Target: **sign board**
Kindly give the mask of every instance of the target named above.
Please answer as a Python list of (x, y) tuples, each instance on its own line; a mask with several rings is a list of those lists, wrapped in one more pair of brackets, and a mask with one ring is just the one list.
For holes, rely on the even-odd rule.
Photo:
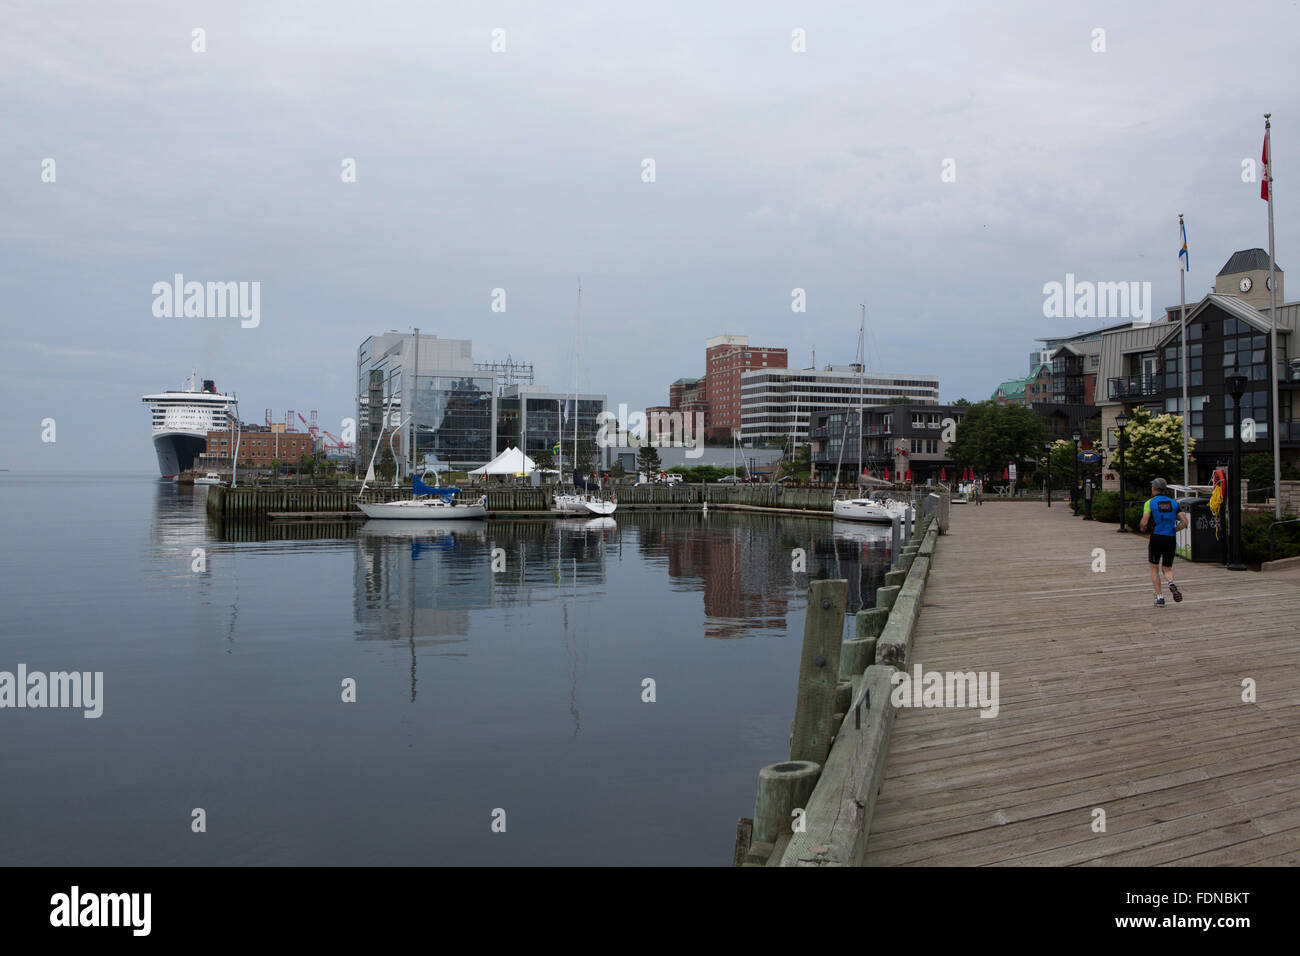
[(1101, 461), (1101, 456), (1099, 452), (1093, 451), (1080, 451), (1077, 457), (1078, 462), (1084, 464), (1099, 464)]
[(1009, 480), (1014, 483), (1017, 479), (1017, 465), (1013, 462), (1008, 463), (1008, 470)]

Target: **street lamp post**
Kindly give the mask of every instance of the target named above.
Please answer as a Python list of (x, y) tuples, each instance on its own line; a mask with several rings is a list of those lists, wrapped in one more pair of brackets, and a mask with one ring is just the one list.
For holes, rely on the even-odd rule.
[(1079, 488), (1078, 465), (1079, 445), (1081, 437), (1080, 431), (1076, 430), (1072, 436), (1074, 449), (1073, 462), (1073, 478), (1071, 488), (1071, 495), (1072, 507), (1076, 516), (1079, 514)]
[(1052, 488), (1051, 483), (1050, 460), (1053, 444), (1051, 441), (1046, 441), (1045, 448), (1047, 453), (1046, 458), (1047, 465), (1046, 468), (1046, 493), (1047, 507), (1051, 507), (1052, 502), (1051, 495)]
[(1228, 566), (1229, 570), (1240, 571), (1246, 569), (1242, 561), (1241, 537), (1240, 532), (1242, 511), (1240, 471), (1241, 467), (1241, 398), (1246, 388), (1247, 378), (1239, 373), (1225, 377), (1225, 386), (1234, 399), (1233, 452), (1231, 471), (1229, 480), (1231, 533), (1231, 562)]
[(1118, 533), (1126, 533), (1127, 529), (1125, 525), (1126, 512), (1125, 493), (1124, 446), (1124, 433), (1129, 420), (1122, 410), (1116, 418), (1116, 426), (1119, 436), (1118, 448), (1120, 461), (1119, 474), (1119, 522)]

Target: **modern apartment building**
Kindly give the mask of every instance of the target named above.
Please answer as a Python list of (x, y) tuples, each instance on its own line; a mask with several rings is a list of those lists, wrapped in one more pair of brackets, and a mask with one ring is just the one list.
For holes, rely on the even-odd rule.
[(741, 403), (741, 377), (746, 371), (766, 369), (785, 369), (789, 361), (786, 348), (762, 348), (749, 345), (748, 336), (724, 335), (711, 338), (706, 341), (706, 371), (708, 411), (706, 417), (706, 434), (711, 441), (729, 441), (742, 424)]
[(856, 481), (860, 443), (864, 470), (873, 477), (883, 478), (887, 469), (891, 480), (905, 480), (908, 474), (913, 482), (955, 478), (955, 466), (948, 454), (948, 441), (944, 438), (954, 434), (965, 410), (962, 406), (911, 403), (869, 406), (862, 411), (862, 431), (859, 435), (859, 416), (856, 408), (823, 408), (812, 411), (811, 464), (817, 481), (834, 482), (838, 468), (839, 482), (852, 484)]
[(938, 377), (910, 374), (863, 373), (859, 365), (829, 365), (822, 369), (784, 370), (752, 370), (741, 375), (741, 442), (784, 442), (792, 439), (801, 444), (808, 441), (810, 420), (814, 410), (835, 406), (853, 407), (880, 404), (894, 400), (920, 405), (938, 405), (939, 386)]
[[(1266, 282), (1268, 261), (1261, 249), (1235, 252), (1216, 278), (1215, 291), (1187, 307), (1187, 382), (1190, 437), (1196, 440), (1189, 476), (1193, 484), (1207, 484), (1214, 469), (1231, 458), (1234, 431), (1246, 417), (1254, 421), (1254, 443), (1243, 442), (1242, 453), (1272, 452), (1273, 428), (1279, 428), (1282, 460), (1296, 463), (1300, 454), (1300, 424), (1294, 417), (1300, 403), (1295, 396), (1300, 387), (1300, 363), (1294, 353), (1294, 336), (1300, 316), (1300, 302), (1284, 303), (1283, 270), (1278, 267), (1278, 356), (1271, 356), (1268, 292), (1256, 292)], [(1118, 488), (1117, 415), (1142, 405), (1154, 414), (1182, 414), (1182, 346), (1179, 307), (1167, 308), (1165, 320), (1105, 333), (1099, 372), (1105, 387), (1097, 401), (1102, 407), (1103, 445), (1107, 450), (1106, 487)], [(1240, 410), (1236, 409), (1225, 380), (1235, 373), (1247, 379)], [(1271, 368), (1278, 369), (1279, 409), (1272, 408)], [(1182, 475), (1167, 476), (1172, 482)]]

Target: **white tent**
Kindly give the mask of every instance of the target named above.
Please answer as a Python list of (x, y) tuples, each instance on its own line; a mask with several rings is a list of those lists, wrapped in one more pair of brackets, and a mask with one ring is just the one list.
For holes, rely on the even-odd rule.
[(527, 475), (536, 469), (536, 463), (517, 448), (507, 448), (494, 459), (480, 468), (472, 470), (468, 474), (477, 476), (494, 475)]

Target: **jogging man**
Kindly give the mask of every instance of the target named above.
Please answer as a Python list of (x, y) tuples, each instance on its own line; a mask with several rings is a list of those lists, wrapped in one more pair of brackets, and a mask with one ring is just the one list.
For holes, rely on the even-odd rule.
[(1160, 566), (1163, 562), (1165, 580), (1176, 603), (1182, 601), (1182, 594), (1173, 580), (1173, 562), (1175, 554), (1176, 532), (1186, 527), (1188, 523), (1187, 513), (1180, 510), (1176, 501), (1165, 494), (1168, 486), (1163, 478), (1155, 478), (1151, 484), (1152, 497), (1145, 503), (1140, 528), (1144, 532), (1151, 528), (1148, 549), (1148, 558), (1151, 581), (1155, 594), (1155, 605), (1161, 607), (1166, 604), (1161, 591)]

